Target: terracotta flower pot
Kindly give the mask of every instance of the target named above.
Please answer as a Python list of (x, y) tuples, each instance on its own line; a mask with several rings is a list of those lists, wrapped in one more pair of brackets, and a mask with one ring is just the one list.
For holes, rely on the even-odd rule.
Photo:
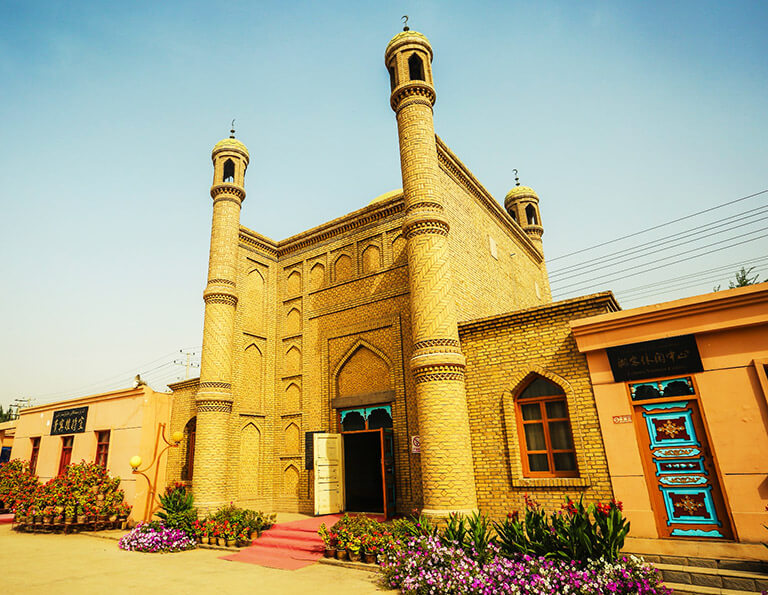
[(364, 561), (369, 564), (373, 564), (377, 563), (377, 555), (374, 553), (365, 552), (364, 557)]
[(356, 552), (354, 552), (349, 550), (347, 552), (349, 561), (357, 562), (360, 561), (361, 557), (360, 551)]
[(227, 539), (226, 542), (226, 547), (235, 547), (236, 543), (236, 540), (234, 539)]
[(336, 551), (338, 551), (334, 548), (325, 547), (324, 556), (327, 558), (335, 558), (336, 556)]
[(337, 549), (336, 552), (336, 558), (339, 560), (346, 560), (347, 558), (347, 550), (343, 549)]

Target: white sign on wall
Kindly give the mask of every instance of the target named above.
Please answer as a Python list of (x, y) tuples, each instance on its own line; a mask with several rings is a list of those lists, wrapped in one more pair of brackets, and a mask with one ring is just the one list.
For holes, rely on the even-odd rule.
[(416, 435), (415, 436), (411, 436), (411, 452), (414, 453), (420, 453), (420, 436)]

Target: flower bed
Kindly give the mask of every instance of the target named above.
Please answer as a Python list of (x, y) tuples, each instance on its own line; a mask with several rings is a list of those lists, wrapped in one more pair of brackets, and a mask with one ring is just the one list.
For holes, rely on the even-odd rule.
[(387, 523), (381, 523), (363, 516), (345, 516), (329, 529), (322, 525), (319, 531), (329, 556), (336, 547), (336, 555), (350, 556), (359, 551), (375, 553), (387, 586), (400, 589), (405, 593), (474, 594), (564, 594), (583, 595), (624, 594), (653, 595), (670, 593), (661, 583), (659, 574), (639, 558), (620, 556), (620, 551), (630, 527), (629, 522), (623, 517), (621, 503), (616, 501), (586, 505), (569, 500), (556, 512), (547, 513), (533, 500), (527, 497), (525, 511), (511, 513), (500, 522), (492, 522), (484, 515), (476, 513), (466, 517), (456, 514), (450, 515), (446, 525), (439, 529), (428, 517), (416, 514)]
[(30, 531), (67, 531), (74, 528), (96, 530), (114, 527), (126, 519), (132, 508), (124, 501), (124, 492), (119, 488), (120, 478), (111, 476), (103, 467), (94, 463), (82, 462), (67, 466), (63, 473), (42, 485), (37, 476), (31, 473), (27, 461), (14, 460), (0, 468), (0, 492), (2, 499), (8, 503), (15, 514), (16, 529)]
[(165, 527), (161, 522), (154, 521), (145, 523), (140, 523), (131, 531), (120, 539), (118, 544), (120, 549), (152, 553), (166, 553), (183, 551), (196, 548), (195, 540), (182, 529), (173, 529)]
[(444, 545), (436, 535), (408, 538), (386, 555), (381, 567), (387, 586), (400, 589), (404, 593), (474, 594), (483, 595), (507, 594), (548, 595), (554, 594), (595, 595), (613, 594), (618, 595), (651, 595), (672, 593), (660, 584), (660, 577), (656, 571), (635, 557), (623, 558), (611, 563), (603, 559), (589, 561), (584, 566), (575, 561), (550, 560), (523, 555), (507, 558), (500, 555), (497, 546), (489, 544), (490, 558), (484, 565), (471, 553), (458, 546)]

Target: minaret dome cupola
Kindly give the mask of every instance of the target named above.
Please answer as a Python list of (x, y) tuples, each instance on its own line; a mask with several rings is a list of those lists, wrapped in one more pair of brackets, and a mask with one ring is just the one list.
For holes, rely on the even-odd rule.
[(216, 186), (220, 184), (233, 184), (240, 187), (244, 187), (244, 178), (247, 167), (249, 163), (249, 153), (247, 147), (240, 141), (234, 137), (234, 130), (232, 130), (230, 137), (219, 141), (214, 147), (212, 153), (212, 159), (214, 167), (214, 176), (213, 185)]
[(435, 97), (431, 64), (433, 56), (432, 48), (427, 37), (418, 32), (409, 30), (407, 28), (393, 37), (388, 44), (385, 51), (385, 63), (389, 73), (392, 93), (391, 101), (393, 109), (404, 93), (409, 95), (416, 94), (426, 96), (434, 105)]
[(541, 237), (543, 234), (543, 229), (539, 207), (539, 198), (535, 191), (530, 187), (526, 186), (522, 186), (518, 184), (507, 193), (504, 203), (505, 208), (514, 221), (518, 223), (529, 237), (538, 245), (541, 246)]

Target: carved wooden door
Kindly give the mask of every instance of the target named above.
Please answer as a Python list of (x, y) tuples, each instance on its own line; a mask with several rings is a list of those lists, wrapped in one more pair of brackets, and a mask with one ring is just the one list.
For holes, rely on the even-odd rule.
[(694, 397), (648, 403), (634, 404), (647, 481), (661, 537), (732, 539), (733, 535), (722, 493), (697, 401)]

